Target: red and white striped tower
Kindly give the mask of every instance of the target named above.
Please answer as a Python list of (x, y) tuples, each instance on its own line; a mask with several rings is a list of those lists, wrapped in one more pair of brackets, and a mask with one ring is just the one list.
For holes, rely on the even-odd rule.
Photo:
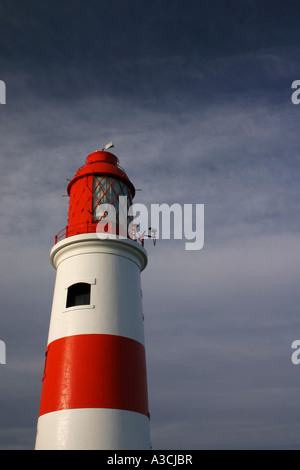
[[(147, 264), (147, 253), (139, 242), (128, 237), (120, 239), (116, 234), (127, 234), (127, 207), (131, 206), (136, 191), (115, 155), (104, 150), (91, 153), (68, 185), (68, 193), (70, 197), (68, 225), (56, 238), (50, 257), (52, 265), (57, 270), (43, 379), (35, 449), (151, 449), (150, 439), (141, 283), (140, 274)], [(121, 203), (118, 196), (123, 196)]]

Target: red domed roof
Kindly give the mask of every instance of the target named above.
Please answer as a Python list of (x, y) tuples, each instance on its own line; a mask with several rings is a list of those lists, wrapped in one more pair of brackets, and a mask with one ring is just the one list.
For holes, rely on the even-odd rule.
[(68, 185), (67, 190), (69, 196), (70, 192), (72, 186), (78, 179), (88, 175), (104, 174), (108, 176), (112, 176), (117, 178), (125, 182), (130, 188), (133, 198), (135, 194), (135, 190), (134, 186), (129, 179), (126, 174), (124, 170), (119, 165), (119, 161), (117, 157), (111, 153), (103, 150), (99, 151), (96, 151), (87, 156), (85, 165), (81, 166), (73, 178)]

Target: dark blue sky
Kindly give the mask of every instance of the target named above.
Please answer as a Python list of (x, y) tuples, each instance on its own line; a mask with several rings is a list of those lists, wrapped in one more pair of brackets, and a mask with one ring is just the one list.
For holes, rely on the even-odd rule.
[(205, 203), (205, 246), (200, 252), (184, 251), (184, 242), (160, 240), (155, 247), (148, 245), (149, 265), (142, 276), (152, 435), (153, 447), (170, 449), (231, 448), (299, 448), (299, 369), (291, 363), (291, 342), (300, 338), (299, 303), (300, 252), (299, 247), (299, 135), (300, 107), (291, 104), (291, 83), (299, 78), (300, 38), (297, 1), (165, 1), (2, 0), (0, 7), (0, 77), (7, 85), (7, 105), (0, 105), (1, 208), (1, 294), (0, 337), (7, 345), (7, 365), (0, 365), (0, 448), (33, 448), (55, 273), (48, 260), (55, 234), (67, 224), (66, 178), (72, 178), (89, 153), (114, 139), (116, 156), (138, 189), (136, 203)]
[[(240, 1), (212, 1), (208, 2), (188, 1), (124, 1), (79, 1), (26, 2), (16, 0), (13, 2), (3, 1), (1, 8), (1, 68), (4, 81), (8, 75), (27, 75), (26, 86), (44, 98), (64, 100), (84, 97), (92, 91), (118, 97), (132, 95), (141, 100), (147, 100), (150, 106), (165, 106), (167, 98), (174, 98), (175, 93), (187, 99), (189, 105), (194, 97), (203, 99), (208, 91), (210, 100), (218, 87), (218, 92), (238, 92), (268, 88), (283, 82), (274, 74), (271, 85), (265, 74), (257, 80), (260, 70), (244, 59), (276, 50), (286, 57), (292, 54), (299, 43), (296, 2)], [(230, 61), (216, 71), (213, 64), (225, 58)], [(231, 63), (233, 59), (239, 57), (241, 62)], [(203, 78), (199, 84), (199, 74)]]

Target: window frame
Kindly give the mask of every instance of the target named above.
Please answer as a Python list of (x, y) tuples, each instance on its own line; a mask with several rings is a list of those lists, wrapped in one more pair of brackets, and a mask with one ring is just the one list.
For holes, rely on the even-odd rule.
[[(72, 310), (94, 309), (95, 305), (93, 304), (94, 292), (93, 286), (97, 283), (95, 278), (78, 278), (76, 279), (70, 280), (65, 286), (64, 307), (63, 312), (68, 312)], [(69, 288), (74, 285), (78, 284), (89, 284), (90, 286), (90, 304), (74, 305), (67, 307), (68, 293)]]

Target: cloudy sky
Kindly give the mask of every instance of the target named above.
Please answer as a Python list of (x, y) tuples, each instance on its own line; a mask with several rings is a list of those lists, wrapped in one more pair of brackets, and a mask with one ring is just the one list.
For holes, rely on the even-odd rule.
[(291, 83), (300, 78), (299, 2), (295, 0), (122, 0), (0, 0), (0, 79), (6, 82), (6, 105), (0, 105), (1, 205), (1, 282), (0, 339), (6, 343), (6, 365), (0, 365), (0, 449), (32, 449), (34, 444), (55, 273), (48, 260), (55, 234), (67, 224), (66, 178), (72, 178), (88, 154), (114, 139), (116, 154), (138, 191), (136, 203), (205, 204), (205, 242), (202, 251), (186, 251), (184, 240), (159, 240), (155, 247), (148, 241), (149, 264), (142, 276), (152, 441), (153, 449), (287, 449), (300, 448), (300, 367), (291, 363), (291, 343), (300, 337), (300, 213), (299, 182), (300, 158), (300, 108), (291, 102)]

